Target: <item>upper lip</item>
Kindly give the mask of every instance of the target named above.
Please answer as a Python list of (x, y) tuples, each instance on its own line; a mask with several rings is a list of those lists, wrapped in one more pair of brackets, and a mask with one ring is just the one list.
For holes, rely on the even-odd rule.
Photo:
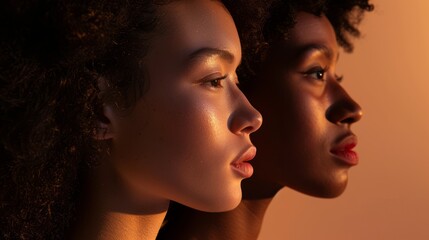
[(257, 149), (253, 146), (252, 146), (247, 149), (241, 154), (240, 154), (238, 158), (233, 161), (232, 164), (238, 164), (243, 162), (252, 160), (255, 157)]
[(356, 135), (352, 134), (347, 134), (345, 137), (341, 138), (341, 139), (338, 144), (330, 150), (330, 152), (336, 154), (334, 153), (348, 151), (352, 151), (353, 149), (357, 144), (357, 139)]

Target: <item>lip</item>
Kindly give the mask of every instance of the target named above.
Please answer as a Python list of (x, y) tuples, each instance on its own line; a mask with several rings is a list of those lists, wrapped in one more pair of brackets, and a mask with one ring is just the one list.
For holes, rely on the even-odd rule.
[(231, 166), (235, 173), (239, 176), (243, 178), (248, 178), (252, 176), (254, 170), (252, 166), (248, 161), (251, 161), (255, 156), (257, 151), (256, 147), (253, 146), (249, 148), (235, 160), (231, 163)]
[(357, 165), (359, 162), (359, 158), (357, 153), (353, 149), (357, 144), (357, 138), (355, 135), (351, 134), (349, 135), (348, 135), (339, 142), (340, 143), (330, 150), (331, 154), (332, 154), (342, 161), (348, 165), (353, 166)]

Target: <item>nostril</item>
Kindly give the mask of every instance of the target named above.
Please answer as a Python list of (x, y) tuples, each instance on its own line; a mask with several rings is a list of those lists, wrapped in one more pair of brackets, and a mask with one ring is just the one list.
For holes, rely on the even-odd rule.
[(257, 129), (252, 126), (247, 126), (249, 127), (244, 127), (246, 128), (242, 129), (242, 132), (250, 134), (251, 133), (255, 132)]
[(332, 88), (330, 92), (331, 96), (331, 104), (326, 111), (325, 115), (328, 120), (334, 124), (340, 124), (349, 125), (356, 122), (360, 120), (362, 116), (362, 109), (358, 103), (351, 98), (338, 82), (337, 83), (332, 85), (331, 84)]
[(355, 122), (353, 118), (347, 118), (343, 120), (342, 119), (341, 123), (346, 124), (350, 124)]
[(341, 121), (340, 122), (344, 124), (351, 124), (357, 121), (355, 119), (354, 117), (349, 117), (347, 118), (346, 118)]
[(255, 110), (257, 113), (253, 120), (251, 124), (243, 129), (246, 133), (252, 133), (258, 130), (261, 126), (263, 121), (262, 116), (260, 113)]
[(229, 122), (228, 124), (231, 131), (237, 134), (250, 134), (258, 130), (260, 127), (262, 123), (262, 117), (260, 113), (255, 109), (252, 107), (250, 108), (246, 107), (239, 110), (234, 113), (230, 116)]
[(254, 108), (242, 92), (236, 87), (236, 93), (234, 101), (234, 110), (230, 116), (228, 120), (228, 124), (230, 129), (233, 133), (242, 135), (243, 134), (250, 134), (258, 130), (262, 123), (262, 116), (259, 111)]
[(345, 114), (344, 117), (338, 122), (345, 124), (351, 124), (356, 122), (360, 120), (362, 116), (362, 112), (359, 108), (352, 111), (350, 111), (349, 114)]
[(331, 122), (335, 124), (351, 124), (356, 122), (360, 120), (362, 116), (362, 111), (360, 107), (360, 106), (353, 102), (355, 104), (347, 104), (344, 102), (336, 102), (338, 103), (334, 104), (330, 107), (328, 109), (326, 113), (326, 118)]

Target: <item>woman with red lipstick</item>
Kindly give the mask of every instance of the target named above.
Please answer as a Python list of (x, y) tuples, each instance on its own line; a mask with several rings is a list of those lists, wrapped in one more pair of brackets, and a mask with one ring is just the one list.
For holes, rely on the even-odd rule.
[(224, 1), (237, 24), (242, 42), (244, 56), (240, 76), (242, 80), (242, 88), (249, 99), (264, 116), (264, 125), (253, 139), (258, 149), (258, 156), (253, 162), (255, 173), (253, 177), (243, 182), (243, 199), (240, 205), (232, 211), (221, 213), (204, 213), (175, 204), (170, 207), (165, 227), (160, 231), (159, 239), (192, 239), (257, 239), (265, 212), (273, 198), (280, 189), (287, 187), (312, 196), (330, 198), (339, 196), (346, 189), (349, 168), (359, 163), (357, 153), (353, 150), (357, 143), (357, 138), (350, 127), (362, 117), (361, 108), (347, 93), (341, 85), (343, 77), (337, 74), (336, 67), (339, 57), (339, 45), (347, 51), (353, 50), (349, 38), (359, 36), (357, 25), (366, 11), (371, 11), (373, 7), (367, 0), (280, 0), (270, 1)]
[(170, 200), (204, 211), (224, 211), (234, 209), (241, 200), (241, 181), (252, 175), (252, 166), (247, 162), (255, 156), (256, 150), (248, 136), (260, 127), (262, 119), (260, 114), (252, 107), (238, 87), (238, 80), (235, 71), (241, 59), (241, 49), (237, 31), (231, 16), (220, 1), (204, 0), (171, 1), (157, 0), (120, 1), (110, 0), (72, 1), (40, 1), (5, 1), (0, 4), (0, 23), (4, 32), (0, 41), (0, 151), (1, 155), (0, 170), (0, 239), (154, 239), (163, 220)]

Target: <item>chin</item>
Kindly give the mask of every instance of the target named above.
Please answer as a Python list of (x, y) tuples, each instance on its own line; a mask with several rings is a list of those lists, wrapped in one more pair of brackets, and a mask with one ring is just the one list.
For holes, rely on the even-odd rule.
[(195, 198), (190, 201), (182, 201), (178, 203), (180, 203), (194, 209), (205, 212), (222, 212), (229, 211), (234, 209), (238, 206), (241, 201), (242, 197), (241, 189), (235, 193), (228, 196), (220, 197), (220, 194), (214, 195), (216, 196), (210, 195), (211, 196), (202, 197), (199, 199)]
[(313, 197), (322, 198), (335, 198), (341, 195), (345, 190), (347, 186), (347, 179), (346, 179), (342, 181), (316, 181), (311, 184), (307, 184), (307, 186), (294, 187), (290, 187), (293, 189), (299, 192)]
[(345, 185), (344, 187), (330, 188), (315, 194), (314, 197), (325, 198), (329, 199), (330, 198), (335, 198), (340, 196), (345, 191), (346, 187)]

